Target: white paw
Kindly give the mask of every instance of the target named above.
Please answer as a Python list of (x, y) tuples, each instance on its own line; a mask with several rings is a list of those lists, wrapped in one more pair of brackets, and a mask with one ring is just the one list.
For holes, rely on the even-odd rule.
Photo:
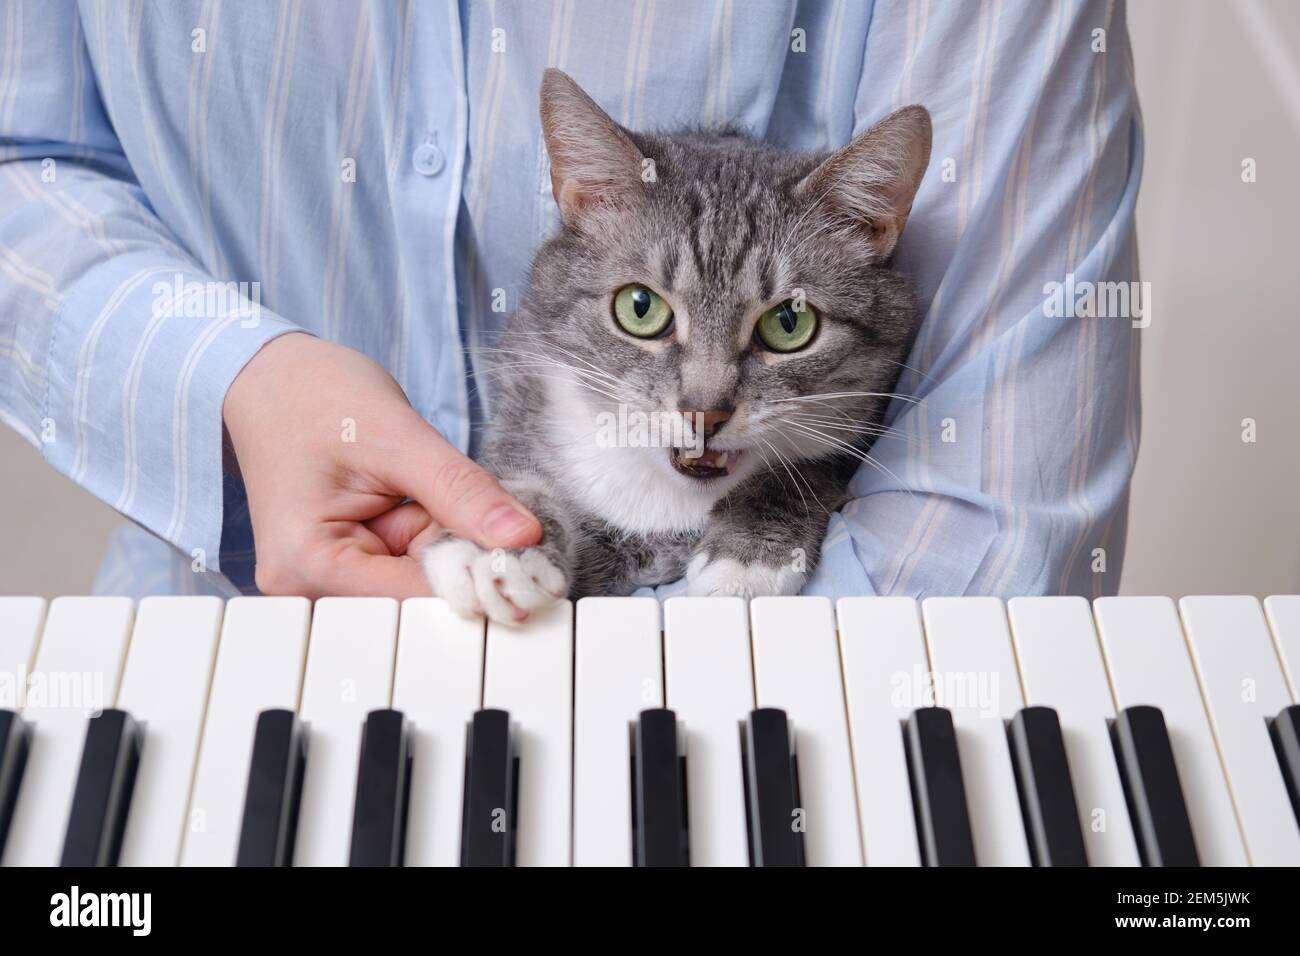
[(808, 575), (788, 565), (745, 564), (734, 559), (724, 558), (710, 560), (707, 554), (697, 554), (687, 568), (688, 594), (694, 596), (736, 596), (748, 599), (754, 597), (798, 594)]
[(425, 548), (422, 563), (434, 595), (445, 599), (455, 612), (465, 617), (486, 617), (501, 623), (514, 625), (526, 620), (531, 612), (550, 604), (568, 594), (568, 584), (564, 573), (540, 550), (531, 548), (516, 552), (499, 549), (487, 551), (470, 542), (448, 537)]

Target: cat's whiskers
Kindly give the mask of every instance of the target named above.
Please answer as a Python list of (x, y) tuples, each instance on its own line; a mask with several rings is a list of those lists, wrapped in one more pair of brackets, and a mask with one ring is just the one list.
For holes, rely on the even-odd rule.
[[(776, 472), (772, 465), (771, 461), (768, 457), (760, 448), (755, 447), (751, 450), (762, 460), (765, 469), (773, 475), (779, 481), (780, 477)], [(762, 438), (758, 440), (764, 441)]]
[(915, 397), (895, 392), (888, 393), (855, 391), (841, 391), (788, 397), (784, 398), (763, 400), (760, 404), (774, 404), (825, 399), (860, 397), (875, 397), (893, 399), (920, 404), (922, 400)]
[[(481, 371), (485, 372), (537, 365), (551, 366), (565, 370), (582, 379), (595, 379), (607, 389), (616, 388), (627, 390), (631, 387), (622, 380), (592, 366), (592, 370), (581, 369), (548, 355), (516, 349), (481, 347), (477, 351), (519, 356), (531, 361), (523, 363), (505, 363), (495, 362)], [(628, 400), (620, 396), (611, 396), (624, 404), (629, 404)]]
[(580, 381), (590, 384), (590, 380), (594, 380), (599, 386), (608, 390), (611, 386), (603, 380), (577, 369), (568, 366), (563, 363), (535, 360), (536, 361), (501, 363), (477, 371), (474, 375), (481, 376), (496, 374), (509, 370), (524, 368), (554, 368), (569, 372), (579, 377)]
[(805, 416), (791, 416), (789, 420), (813, 426), (865, 437), (869, 436), (874, 440), (889, 439), (902, 441), (914, 447), (918, 444), (915, 438), (888, 427), (867, 423), (843, 423), (832, 420)]
[[(544, 337), (546, 341), (546, 347), (557, 351), (584, 364), (596, 374), (618, 384), (626, 386), (626, 382), (607, 372), (588, 360), (567, 349), (555, 344), (551, 339), (559, 337), (560, 333), (549, 330), (516, 330), (511, 334), (518, 335), (531, 335)], [(507, 351), (498, 347), (497, 351)]]
[(605, 380), (611, 384), (625, 387), (629, 387), (625, 381), (600, 369), (591, 363), (563, 349), (557, 349), (573, 357), (590, 367), (590, 371), (581, 369), (539, 352), (535, 353), (517, 349), (479, 347), (476, 351), (491, 352), (506, 355), (514, 355), (541, 361), (551, 362), (569, 369), (576, 373), (594, 376)]
[(497, 363), (472, 374), (483, 375), (498, 373), (509, 369), (530, 368), (557, 368), (571, 373), (586, 381), (591, 380), (605, 388), (609, 389), (620, 383), (609, 382), (583, 370), (574, 368), (563, 363), (551, 361), (536, 360), (530, 361), (503, 363)]
[(809, 511), (808, 502), (799, 483), (801, 480), (808, 492), (824, 511), (826, 510), (818, 498), (813, 488), (795, 462), (790, 459), (773, 443), (763, 438), (758, 439), (769, 448), (775, 454), (794, 484), (795, 490), (799, 493), (806, 515)]
[[(528, 372), (532, 377), (568, 383), (588, 390), (606, 397), (614, 402), (625, 406), (629, 404), (627, 397), (615, 393), (585, 380), (581, 377), (574, 378), (568, 375)], [(581, 371), (572, 369), (560, 363), (533, 362), (531, 363), (516, 363), (484, 369), (477, 373), (477, 377), (488, 376), (501, 373), (507, 370), (521, 368), (541, 368), (554, 367), (572, 372)]]
[(907, 363), (890, 359), (885, 359), (884, 361), (912, 372), (921, 378), (933, 381), (932, 376)]
[[(836, 427), (879, 437), (891, 437), (916, 443), (911, 437), (898, 430), (880, 423), (856, 418), (839, 402), (807, 396), (801, 396), (796, 398), (773, 400), (759, 404), (772, 404), (788, 416), (806, 418), (810, 423)], [(804, 401), (817, 408), (800, 407)], [(790, 402), (795, 402), (794, 406), (788, 409), (784, 406)]]
[(828, 415), (822, 408), (806, 409), (797, 407), (791, 410), (784, 410), (788, 417), (806, 421), (812, 424), (819, 424), (870, 434), (900, 438), (909, 438), (904, 431), (874, 420), (860, 419), (854, 417), (844, 410), (830, 406)]
[[(771, 461), (768, 457), (761, 449), (755, 447), (752, 449), (763, 460), (765, 468), (769, 471), (778, 482), (784, 484), (780, 476), (773, 467)], [(781, 461), (782, 464), (800, 496), (803, 500), (803, 492), (795, 480), (794, 476), (785, 465), (784, 461)], [(760, 438), (759, 440), (768, 446), (774, 453), (778, 452), (770, 442)], [(806, 499), (804, 499), (804, 504), (805, 514), (808, 510)]]
[(815, 428), (784, 418), (783, 423), (795, 428), (812, 439), (842, 452), (870, 465), (889, 477), (899, 485), (900, 489), (905, 491), (915, 499), (915, 495), (897, 475), (871, 455), (833, 435), (829, 435)]
[(781, 405), (769, 410), (769, 414), (776, 416), (802, 413), (807, 414), (828, 414), (833, 415), (839, 420), (851, 423), (858, 421), (840, 403), (827, 400), (809, 400), (809, 404), (818, 407), (812, 408), (806, 408), (801, 404), (797, 404), (792, 407)]

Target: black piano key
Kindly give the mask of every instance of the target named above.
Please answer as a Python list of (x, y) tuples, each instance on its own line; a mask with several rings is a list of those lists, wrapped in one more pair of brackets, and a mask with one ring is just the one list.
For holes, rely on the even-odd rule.
[(518, 766), (509, 714), (504, 710), (486, 709), (475, 713), (468, 728), (461, 845), (461, 866), (513, 866), (515, 843), (516, 793)]
[(16, 803), (19, 786), (26, 763), (30, 740), (30, 731), (25, 721), (14, 711), (0, 708), (0, 856), (3, 853)]
[(243, 867), (283, 867), (292, 865), (306, 759), (306, 734), (304, 725), (293, 711), (284, 709), (269, 709), (260, 713), (257, 721), (244, 805), (236, 865)]
[(797, 815), (800, 808), (796, 765), (788, 719), (785, 711), (775, 708), (760, 708), (750, 712), (742, 733), (742, 750), (751, 864), (755, 866), (804, 866), (803, 830)]
[(116, 866), (118, 861), (143, 741), (142, 728), (126, 711), (107, 709), (89, 720), (60, 865), (69, 867)]
[(1021, 709), (1009, 724), (1008, 733), (1013, 765), (1032, 862), (1036, 866), (1087, 866), (1086, 849), (1066, 752), (1057, 713), (1052, 708), (1036, 706)]
[(904, 738), (915, 817), (923, 866), (976, 866), (971, 826), (963, 782), (955, 729), (950, 711), (939, 707), (923, 707), (915, 710), (905, 723)]
[(1199, 859), (1170, 741), (1161, 711), (1156, 707), (1140, 705), (1123, 709), (1111, 724), (1111, 736), (1142, 865), (1150, 867), (1199, 867)]
[(402, 866), (405, 851), (412, 753), (408, 723), (400, 710), (380, 709), (368, 713), (361, 742), (349, 866)]
[(689, 857), (686, 809), (685, 760), (679, 743), (677, 719), (674, 711), (662, 708), (642, 710), (636, 725), (633, 742), (633, 815), (634, 865), (641, 867), (683, 867), (689, 865)]
[(1270, 735), (1277, 755), (1293, 810), (1298, 822), (1300, 822), (1300, 705), (1293, 705), (1284, 709), (1269, 724)]

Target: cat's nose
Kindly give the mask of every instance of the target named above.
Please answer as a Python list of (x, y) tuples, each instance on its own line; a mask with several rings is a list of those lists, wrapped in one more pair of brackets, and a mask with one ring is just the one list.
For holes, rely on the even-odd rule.
[(679, 410), (682, 415), (687, 417), (694, 426), (702, 421), (704, 435), (706, 439), (713, 436), (732, 415), (731, 410), (719, 409), (704, 411), (683, 408)]

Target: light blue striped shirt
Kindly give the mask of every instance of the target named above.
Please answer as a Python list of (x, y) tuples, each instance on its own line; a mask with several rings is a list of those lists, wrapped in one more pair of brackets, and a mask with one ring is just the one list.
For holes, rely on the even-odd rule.
[[(795, 149), (835, 148), (898, 106), (920, 101), (934, 117), (933, 157), (895, 261), (915, 278), (926, 319), (899, 389), (919, 400), (890, 408), (897, 437), (881, 440), (829, 530), (823, 563), (806, 590), (823, 594), (1109, 594), (1118, 588), (1129, 481), (1138, 448), (1138, 338), (1143, 320), (1073, 308), (1075, 290), (1137, 281), (1134, 211), (1143, 148), (1122, 2), (1111, 0), (803, 0), (548, 0), (340, 2), (5, 0), (0, 16), (0, 419), (39, 446), (48, 462), (135, 522), (115, 539), (96, 590), (134, 595), (252, 589), (253, 548), (243, 487), (223, 469), (222, 400), (234, 376), (265, 342), (301, 328), (367, 353), (391, 370), (418, 411), (461, 448), (471, 448), (471, 424), (491, 403), (468, 388), (475, 346), (488, 344), (516, 306), (533, 251), (559, 227), (536, 110), (540, 73), (551, 64), (570, 72), (617, 120), (637, 129), (734, 124)], [(219, 295), (167, 305), (171, 288), (234, 283), (261, 307)], [(1053, 308), (1051, 290), (1065, 287), (1068, 308)]]

